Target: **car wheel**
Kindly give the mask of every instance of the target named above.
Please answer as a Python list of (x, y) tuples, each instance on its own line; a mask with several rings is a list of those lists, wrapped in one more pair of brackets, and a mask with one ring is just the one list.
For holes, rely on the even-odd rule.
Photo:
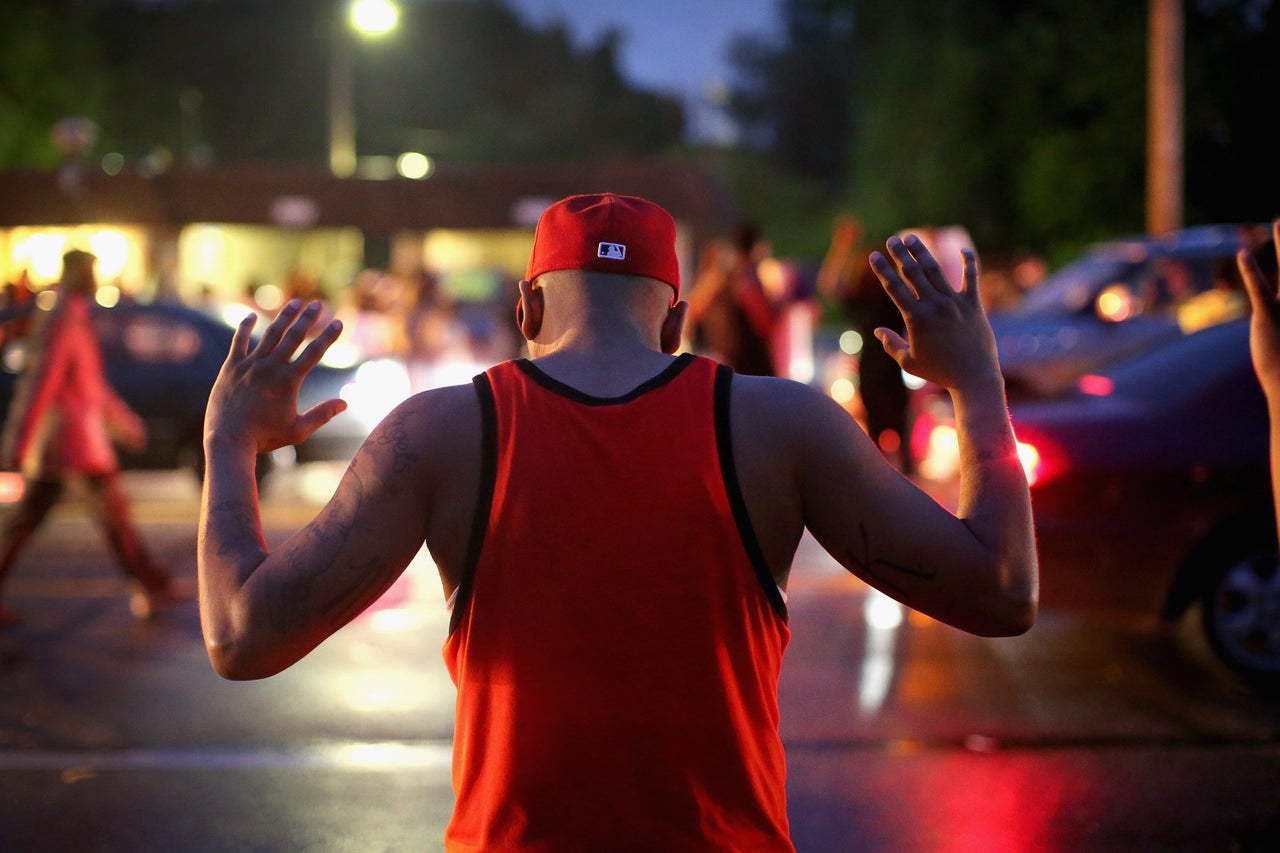
[(1236, 557), (1226, 562), (1210, 575), (1201, 595), (1203, 629), (1211, 648), (1226, 665), (1256, 686), (1269, 690), (1280, 688), (1280, 558), (1275, 551)]

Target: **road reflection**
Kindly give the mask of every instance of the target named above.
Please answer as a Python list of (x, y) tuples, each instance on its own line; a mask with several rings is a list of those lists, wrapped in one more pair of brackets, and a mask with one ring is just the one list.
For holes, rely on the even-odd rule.
[(869, 589), (863, 603), (863, 614), (867, 627), (867, 639), (858, 682), (858, 708), (864, 716), (877, 712), (882, 708), (894, 679), (895, 669), (895, 653), (899, 631), (904, 622), (904, 610), (901, 604), (875, 589)]

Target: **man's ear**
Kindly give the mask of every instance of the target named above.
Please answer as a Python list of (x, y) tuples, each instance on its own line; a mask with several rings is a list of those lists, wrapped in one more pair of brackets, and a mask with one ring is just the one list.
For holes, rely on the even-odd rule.
[(669, 354), (676, 354), (683, 342), (683, 332), (689, 304), (685, 301), (681, 300), (669, 309), (661, 327), (660, 342), (662, 352)]
[(522, 280), (518, 283), (519, 293), (519, 299), (516, 306), (516, 321), (522, 335), (526, 340), (531, 342), (535, 340), (540, 331), (543, 319), (544, 303), (544, 298), (542, 290), (535, 287), (530, 281)]

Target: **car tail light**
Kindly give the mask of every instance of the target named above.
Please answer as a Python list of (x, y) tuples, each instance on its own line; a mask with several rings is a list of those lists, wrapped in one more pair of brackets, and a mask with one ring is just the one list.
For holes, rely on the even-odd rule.
[(918, 470), (923, 477), (934, 480), (944, 480), (959, 475), (959, 454), (958, 437), (954, 426), (946, 423), (933, 423), (928, 430), (922, 453), (919, 454)]
[(1017, 452), (1028, 482), (1031, 487), (1041, 486), (1057, 477), (1069, 467), (1066, 455), (1050, 441), (1042, 436), (1026, 432), (1017, 437)]
[(1079, 390), (1085, 394), (1095, 396), (1106, 396), (1112, 393), (1114, 389), (1114, 382), (1109, 378), (1105, 376), (1093, 374), (1088, 374), (1081, 377), (1078, 383)]
[(1029, 485), (1035, 485), (1043, 473), (1043, 459), (1039, 450), (1035, 445), (1019, 440), (1016, 444), (1016, 451), (1025, 474)]
[[(951, 423), (932, 422), (926, 426), (927, 433), (922, 446), (923, 451), (919, 456), (919, 471), (923, 477), (933, 480), (943, 480), (958, 476), (960, 472), (960, 451), (957, 431)], [(1019, 438), (1016, 442), (1016, 451), (1029, 485), (1033, 486), (1055, 475), (1063, 469), (1061, 455), (1053, 451), (1047, 442), (1041, 439), (1024, 440)]]

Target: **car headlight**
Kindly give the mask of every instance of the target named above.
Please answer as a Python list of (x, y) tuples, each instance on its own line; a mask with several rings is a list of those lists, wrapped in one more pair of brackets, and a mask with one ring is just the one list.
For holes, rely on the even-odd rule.
[(403, 363), (393, 359), (373, 359), (358, 365), (351, 379), (341, 388), (339, 395), (348, 405), (348, 412), (370, 431), (400, 403), (410, 395), (411, 387), (408, 372)]

